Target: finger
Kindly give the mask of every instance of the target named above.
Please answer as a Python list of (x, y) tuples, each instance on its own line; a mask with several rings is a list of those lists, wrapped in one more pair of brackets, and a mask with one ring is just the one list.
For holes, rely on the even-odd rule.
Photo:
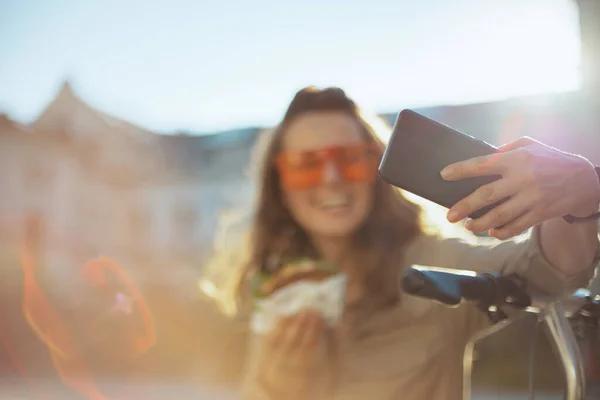
[(449, 181), (453, 181), (480, 176), (499, 175), (504, 171), (506, 154), (497, 153), (495, 154), (472, 158), (467, 160), (452, 164), (444, 168), (440, 173), (443, 179)]
[(467, 221), (465, 228), (475, 233), (484, 232), (488, 231), (492, 229), (502, 227), (525, 214), (531, 209), (531, 204), (527, 196), (520, 195), (514, 197), (492, 209), (482, 216), (476, 219)]
[(500, 151), (505, 152), (514, 150), (527, 146), (537, 143), (540, 143), (535, 140), (529, 137), (522, 137), (513, 141), (501, 146), (499, 149)]
[(323, 336), (323, 326), (324, 322), (319, 311), (310, 310), (305, 312), (303, 315), (303, 320), (300, 329), (296, 346), (292, 349), (289, 350), (292, 355), (293, 361), (298, 368), (305, 368), (312, 361), (316, 354), (315, 352)]
[(544, 221), (538, 214), (532, 211), (530, 211), (515, 219), (506, 225), (499, 228), (494, 228), (489, 231), (489, 235), (498, 239), (502, 240), (506, 240), (521, 234), (530, 228)]
[(289, 322), (289, 317), (281, 317), (278, 318), (275, 326), (268, 334), (265, 340), (265, 343), (262, 349), (261, 364), (263, 365), (259, 368), (264, 370), (266, 374), (270, 376), (272, 369), (272, 365), (273, 365), (286, 360), (282, 360), (282, 346), (284, 343), (285, 336)]
[(302, 312), (292, 318), (288, 328), (285, 333), (286, 336), (284, 346), (288, 348), (296, 348), (301, 341), (309, 321), (309, 317), (306, 313)]
[(309, 351), (313, 350), (317, 345), (320, 341), (323, 334), (324, 322), (321, 316), (318, 312), (314, 312), (309, 315), (309, 319), (307, 324), (305, 333), (302, 338), (301, 347)]
[(501, 179), (491, 183), (480, 187), (474, 192), (460, 201), (449, 209), (447, 216), (448, 221), (454, 223), (463, 219), (486, 206), (494, 204), (517, 193), (519, 186), (519, 181), (511, 179)]
[(285, 333), (285, 338), (283, 344), (282, 344), (280, 353), (286, 358), (285, 363), (291, 367), (295, 368), (302, 363), (303, 353), (300, 346), (307, 329), (309, 321), (309, 314), (302, 312), (291, 319), (291, 321)]
[(286, 338), (287, 333), (292, 322), (292, 317), (279, 317), (273, 330), (269, 333), (267, 338), (268, 350), (272, 352), (279, 352), (280, 348), (285, 344)]

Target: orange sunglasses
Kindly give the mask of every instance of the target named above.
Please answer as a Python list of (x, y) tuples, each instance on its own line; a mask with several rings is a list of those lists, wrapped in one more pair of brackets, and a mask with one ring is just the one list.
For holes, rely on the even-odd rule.
[(380, 152), (376, 143), (362, 143), (357, 145), (328, 147), (317, 150), (293, 152), (281, 152), (275, 161), (282, 185), (287, 190), (302, 190), (317, 187), (322, 183), (325, 169), (328, 163), (332, 162), (346, 181), (351, 182), (371, 182), (375, 180), (377, 173), (377, 166), (380, 159)]

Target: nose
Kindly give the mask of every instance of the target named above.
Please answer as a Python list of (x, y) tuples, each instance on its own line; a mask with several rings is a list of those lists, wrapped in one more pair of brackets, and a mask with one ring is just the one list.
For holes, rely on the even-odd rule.
[(338, 168), (333, 161), (328, 161), (323, 172), (323, 183), (326, 184), (336, 183), (342, 180), (342, 177)]

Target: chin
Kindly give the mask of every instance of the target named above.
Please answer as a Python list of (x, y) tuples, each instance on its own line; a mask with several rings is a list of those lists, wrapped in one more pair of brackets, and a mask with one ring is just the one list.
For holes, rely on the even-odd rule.
[(330, 238), (341, 239), (349, 237), (353, 234), (353, 231), (341, 230), (337, 231), (331, 230), (318, 230), (318, 235), (325, 238)]
[(334, 238), (344, 238), (352, 236), (358, 229), (359, 224), (350, 224), (342, 226), (334, 226), (328, 225), (329, 226), (316, 227), (318, 228), (313, 230), (322, 236)]
[(339, 237), (339, 238), (351, 236), (360, 228), (366, 217), (361, 214), (363, 213), (351, 213), (353, 214), (342, 216), (337, 216), (333, 217), (329, 216), (323, 216), (313, 219), (314, 228), (313, 231), (324, 236), (335, 237)]

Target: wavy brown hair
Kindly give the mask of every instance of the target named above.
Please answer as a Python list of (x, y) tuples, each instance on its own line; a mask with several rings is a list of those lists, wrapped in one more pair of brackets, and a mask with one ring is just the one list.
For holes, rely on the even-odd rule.
[[(283, 137), (292, 122), (304, 113), (325, 112), (339, 112), (352, 116), (361, 127), (366, 141), (376, 143), (382, 154), (385, 145), (378, 137), (375, 127), (378, 121), (370, 121), (342, 89), (333, 87), (322, 89), (307, 87), (297, 92), (288, 108), (282, 121), (268, 136), (259, 151), (258, 168), (258, 195), (255, 213), (250, 233), (249, 261), (243, 274), (240, 289), (244, 289), (248, 276), (258, 272), (274, 273), (286, 260), (302, 257), (319, 257), (316, 249), (307, 234), (292, 217), (285, 203), (275, 160), (281, 150)], [(404, 245), (422, 233), (419, 206), (407, 200), (400, 191), (378, 179), (373, 184), (374, 200), (372, 208), (366, 220), (354, 234), (351, 259), (355, 260), (364, 296), (354, 307), (372, 310), (396, 304), (399, 296), (398, 281), (399, 268), (394, 268), (393, 264), (398, 264)]]

